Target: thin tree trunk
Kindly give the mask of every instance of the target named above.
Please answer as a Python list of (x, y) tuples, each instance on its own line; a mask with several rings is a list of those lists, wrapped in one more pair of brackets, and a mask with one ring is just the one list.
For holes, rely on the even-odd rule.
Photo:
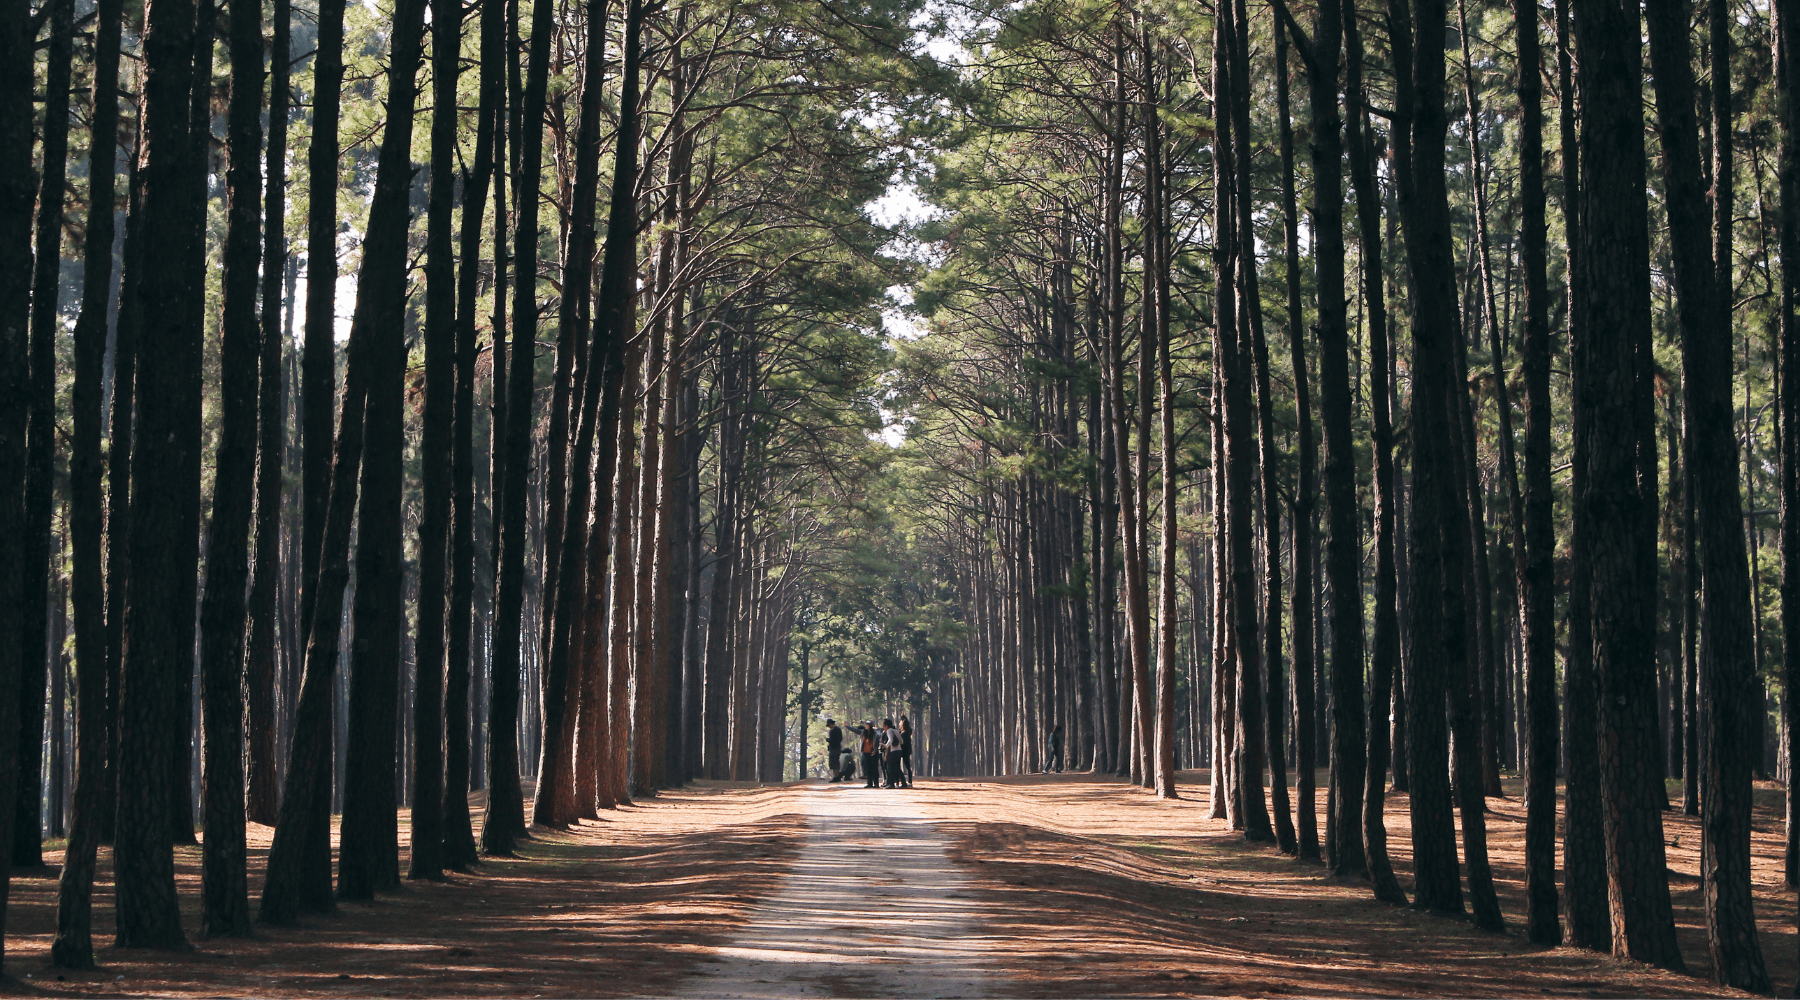
[(1293, 566), (1290, 620), (1293, 645), (1293, 677), (1298, 809), (1298, 858), (1317, 861), (1320, 856), (1316, 815), (1316, 710), (1314, 694), (1316, 667), (1312, 637), (1311, 572), (1312, 522), (1317, 490), (1315, 480), (1316, 457), (1305, 349), (1302, 334), (1305, 324), (1301, 296), (1298, 219), (1287, 62), (1288, 31), (1278, 23), (1275, 32), (1276, 77), (1281, 160), (1287, 307), (1287, 329), (1294, 382), (1299, 467), (1291, 510)]
[[(11, 4), (0, 10), (0, 523), (17, 524), (23, 522), (28, 388), (28, 327), (31, 263), (31, 213), (37, 180), (31, 164), (32, 140), (34, 43), (27, 4)], [(17, 532), (0, 532), (0, 691), (15, 691), (26, 652), (16, 637), (22, 636), (23, 540)], [(18, 765), (12, 754), (0, 754), (0, 829), (12, 829), (14, 817), (5, 814), (14, 804)], [(0, 698), (0, 747), (11, 746), (17, 741), (17, 698)], [(0, 874), (0, 918), (4, 917), (11, 877)], [(146, 68), (167, 72), (164, 51), (156, 52), (161, 58)], [(162, 28), (160, 17), (151, 27)]]
[(1398, 476), (1393, 463), (1393, 436), (1387, 356), (1389, 351), (1380, 229), (1380, 197), (1376, 185), (1363, 79), (1363, 50), (1358, 19), (1352, 8), (1344, 16), (1346, 139), (1356, 200), (1363, 298), (1369, 341), (1369, 405), (1372, 421), (1376, 546), (1374, 632), (1371, 653), (1367, 743), (1368, 748), (1362, 821), (1370, 877), (1376, 898), (1401, 905), (1408, 901), (1393, 872), (1388, 852), (1385, 819), (1385, 787), (1391, 751), (1388, 721), (1399, 657), (1399, 628), (1395, 558), (1395, 484)]
[(77, 673), (76, 784), (68, 838), (58, 885), (57, 930), (51, 945), (51, 963), (59, 968), (92, 969), (92, 887), (106, 799), (107, 697), (105, 598), (101, 545), (103, 539), (101, 425), (106, 327), (112, 289), (122, 0), (102, 0), (96, 5), (88, 181), (88, 201), (83, 268), (83, 299), (74, 331), (73, 436), (70, 464), (70, 532), (72, 544), (72, 591)]
[(1527, 935), (1533, 943), (1554, 946), (1562, 942), (1556, 886), (1556, 784), (1558, 733), (1555, 681), (1554, 534), (1551, 427), (1549, 297), (1547, 286), (1545, 199), (1543, 170), (1541, 57), (1538, 33), (1539, 8), (1534, 0), (1514, 0), (1518, 63), (1521, 246), (1524, 280), (1521, 364), (1526, 398), (1524, 492), (1514, 540), (1520, 586), (1527, 738), (1525, 766)]
[(29, 349), (29, 417), (24, 519), (22, 523), (22, 632), (24, 652), (19, 680), (18, 778), (11, 853), (12, 867), (42, 867), (42, 775), (47, 657), (46, 648), (55, 467), (55, 351), (67, 157), (74, 0), (51, 0), (44, 123), (41, 150), (43, 169), (39, 190)]
[(283, 398), (282, 280), (289, 268), (285, 228), (288, 101), (290, 86), (290, 0), (274, 0), (269, 85), (269, 121), (266, 153), (262, 300), (259, 384), (254, 570), (248, 605), (250, 635), (245, 666), (247, 819), (270, 826), (277, 820), (277, 742), (275, 713), (277, 588), (282, 570), (280, 544), (285, 416)]
[[(479, 862), (467, 799), (470, 783), (470, 683), (474, 664), (472, 647), (478, 628), (474, 607), (476, 541), (474, 480), (476, 456), (474, 447), (476, 338), (482, 228), (488, 184), (495, 172), (497, 128), (503, 83), (501, 59), (485, 56), (480, 68), (476, 142), (473, 171), (464, 175), (460, 273), (457, 293), (456, 386), (452, 422), (450, 580), (446, 650), (443, 862), (451, 870), (462, 871)], [(483, 6), (480, 25), (481, 53), (498, 55), (504, 45), (504, 6), (494, 2)], [(503, 300), (504, 282), (496, 263), (496, 304)], [(505, 257), (503, 244), (496, 249), (496, 257)]]
[(456, 98), (461, 55), (462, 13), (458, 0), (433, 0), (431, 29), (433, 104), (426, 247), (425, 390), (420, 448), (422, 509), (418, 529), (418, 597), (415, 640), (414, 745), (410, 878), (441, 879), (444, 866), (444, 758), (446, 611), (446, 563), (452, 502), (451, 461), (456, 382), (457, 296), (453, 240), (454, 156), (457, 134)]

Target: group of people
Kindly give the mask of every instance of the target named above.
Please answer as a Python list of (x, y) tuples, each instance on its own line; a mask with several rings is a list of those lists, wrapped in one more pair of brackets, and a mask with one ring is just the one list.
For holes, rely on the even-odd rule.
[(851, 730), (860, 745), (844, 746), (844, 729), (833, 719), (827, 719), (827, 757), (833, 783), (852, 780), (856, 774), (860, 749), (861, 772), (865, 780), (864, 787), (911, 788), (913, 783), (912, 754), (912, 728), (907, 717), (901, 716), (897, 727), (891, 719), (883, 719), (878, 728), (872, 720), (866, 720)]

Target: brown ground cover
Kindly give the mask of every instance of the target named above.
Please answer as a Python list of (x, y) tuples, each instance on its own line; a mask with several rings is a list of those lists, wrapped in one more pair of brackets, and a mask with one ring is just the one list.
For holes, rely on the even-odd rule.
[[(111, 948), (114, 915), (109, 851), (103, 850), (95, 895), (95, 944), (100, 970), (76, 973), (46, 968), (54, 927), (55, 869), (15, 873), (6, 939), (8, 991), (43, 996), (248, 995), (313, 997), (504, 996), (533, 997), (630, 996), (663, 992), (743, 920), (750, 903), (771, 889), (797, 844), (805, 822), (790, 813), (787, 790), (706, 783), (620, 809), (566, 832), (539, 830), (514, 859), (489, 859), (474, 872), (438, 883), (410, 881), (371, 904), (342, 904), (334, 916), (309, 918), (296, 928), (257, 928), (254, 938), (197, 940), (194, 952), (177, 954)], [(177, 848), (177, 865), (184, 920), (191, 939), (199, 927), (199, 847)], [(254, 909), (272, 829), (252, 825), (250, 886)]]
[[(1483, 933), (1465, 921), (1375, 902), (1362, 880), (1336, 879), (1265, 846), (1248, 845), (1219, 820), (1210, 820), (1206, 773), (1182, 772), (1179, 801), (1158, 801), (1146, 791), (1078, 774), (929, 783), (922, 787), (929, 811), (961, 835), (957, 859), (971, 865), (997, 905), (998, 933), (1016, 943), (997, 956), (1012, 993), (1023, 996), (1147, 995), (1522, 996), (1740, 996), (1711, 983), (1698, 879), (1698, 819), (1665, 812), (1673, 898), (1690, 977), (1574, 949), (1534, 947), (1524, 940), (1523, 810), (1516, 779), (1505, 783), (1510, 798), (1490, 800), (1488, 825), (1494, 870), (1509, 933)], [(1795, 896), (1781, 888), (1781, 825), (1778, 788), (1758, 790), (1755, 879), (1762, 944), (1777, 989), (1790, 988), (1796, 976)], [(1391, 853), (1403, 887), (1412, 881), (1407, 796), (1392, 795), (1387, 808)], [(1318, 800), (1322, 835), (1324, 794)]]
[[(953, 855), (981, 886), (993, 950), (990, 986), (1011, 995), (1730, 996), (1710, 982), (1697, 877), (1699, 830), (1693, 818), (1665, 813), (1676, 910), (1691, 976), (1662, 972), (1574, 949), (1540, 949), (1523, 941), (1523, 816), (1514, 781), (1489, 815), (1496, 875), (1510, 933), (1486, 934), (1459, 920), (1376, 903), (1359, 880), (1338, 880), (1233, 833), (1207, 817), (1205, 772), (1183, 772), (1181, 800), (1164, 802), (1120, 782), (1076, 774), (924, 781), (913, 795), (958, 843)], [(620, 996), (665, 993), (747, 919), (753, 903), (773, 890), (805, 831), (792, 788), (705, 783), (624, 809), (568, 832), (540, 832), (515, 859), (496, 859), (440, 884), (407, 882), (400, 891), (288, 929), (260, 928), (252, 939), (199, 941), (186, 955), (99, 948), (100, 971), (76, 975), (46, 968), (54, 917), (55, 871), (15, 872), (7, 938), (7, 991), (50, 996), (236, 995), (332, 996)], [(1771, 786), (1758, 791), (1756, 880), (1764, 950), (1778, 989), (1795, 982), (1795, 897), (1781, 888), (1779, 792)], [(1388, 811), (1394, 860), (1403, 884), (1411, 884), (1406, 798), (1393, 796)], [(177, 850), (185, 919), (191, 936), (198, 927), (198, 848)], [(96, 895), (96, 943), (110, 942), (113, 904), (106, 852)], [(269, 830), (253, 826), (251, 889), (259, 892)]]

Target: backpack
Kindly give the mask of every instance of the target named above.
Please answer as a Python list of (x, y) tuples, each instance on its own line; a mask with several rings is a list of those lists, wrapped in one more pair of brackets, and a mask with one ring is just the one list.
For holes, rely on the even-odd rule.
[(873, 736), (865, 733), (862, 743), (862, 753), (867, 754), (873, 754), (875, 751), (875, 742)]

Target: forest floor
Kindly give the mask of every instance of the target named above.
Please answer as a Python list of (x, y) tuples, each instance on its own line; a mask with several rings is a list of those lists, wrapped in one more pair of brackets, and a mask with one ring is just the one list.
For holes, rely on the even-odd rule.
[[(489, 859), (476, 872), (437, 883), (409, 882), (371, 904), (342, 904), (338, 913), (243, 939), (198, 940), (190, 953), (114, 950), (110, 858), (104, 850), (94, 900), (98, 971), (75, 974), (46, 968), (54, 922), (55, 868), (13, 871), (4, 992), (46, 996), (265, 995), (313, 997), (735, 995), (1720, 996), (1732, 993), (1711, 983), (1700, 907), (1697, 819), (1665, 812), (1673, 897), (1690, 977), (1567, 948), (1541, 949), (1523, 940), (1523, 813), (1516, 780), (1505, 783), (1509, 798), (1490, 800), (1489, 830), (1507, 934), (1485, 934), (1463, 921), (1374, 902), (1365, 886), (1244, 841), (1207, 814), (1206, 772), (1182, 772), (1180, 800), (1158, 801), (1141, 789), (1083, 774), (924, 781), (912, 792), (809, 783), (780, 786), (704, 782), (614, 812), (570, 831), (537, 831), (515, 859)], [(1780, 792), (1772, 786), (1758, 789), (1755, 880), (1764, 954), (1779, 990), (1796, 979), (1795, 897), (1781, 888)], [(1403, 886), (1411, 883), (1406, 796), (1388, 798), (1391, 852)], [(199, 849), (176, 849), (185, 924), (197, 938)], [(251, 894), (259, 894), (270, 830), (252, 826)]]

